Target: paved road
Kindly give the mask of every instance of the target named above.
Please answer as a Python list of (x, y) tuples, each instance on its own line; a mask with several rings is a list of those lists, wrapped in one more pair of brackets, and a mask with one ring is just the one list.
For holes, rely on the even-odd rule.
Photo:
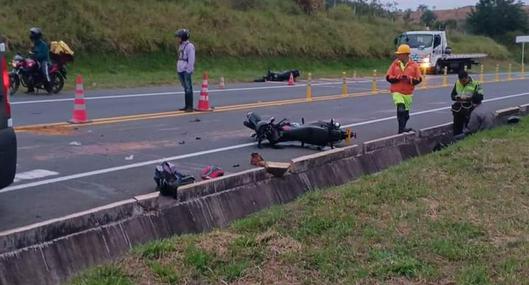
[[(353, 94), (345, 98), (338, 96), (341, 91), (341, 82), (322, 80), (313, 82), (314, 103), (304, 103), (305, 87), (303, 82), (292, 88), (276, 83), (243, 84), (229, 87), (225, 90), (211, 90), (210, 98), (217, 111), (212, 113), (186, 114), (174, 111), (183, 100), (181, 90), (169, 87), (87, 92), (89, 114), (95, 123), (73, 128), (62, 123), (70, 117), (72, 105), (71, 95), (29, 97), (21, 96), (13, 98), (15, 123), (22, 130), (18, 132), (19, 146), (19, 159), (17, 181), (10, 187), (0, 190), (0, 231), (88, 209), (153, 191), (154, 185), (152, 178), (154, 166), (165, 159), (175, 162), (183, 172), (198, 176), (199, 169), (208, 164), (217, 164), (231, 174), (251, 167), (249, 161), (250, 153), (258, 151), (268, 160), (286, 161), (294, 157), (319, 151), (288, 144), (279, 149), (258, 149), (250, 137), (251, 132), (241, 125), (247, 111), (256, 111), (264, 116), (287, 117), (292, 120), (304, 118), (308, 121), (333, 118), (357, 132), (359, 142), (395, 133), (396, 125), (391, 98), (386, 94), (370, 95), (371, 81), (359, 79), (348, 83), (348, 91)], [(414, 128), (426, 127), (450, 121), (449, 104), (449, 88), (420, 89), (416, 95), (410, 126)], [(491, 110), (529, 103), (529, 80), (514, 81), (485, 84), (487, 102), (485, 106)], [(441, 84), (441, 77), (430, 77), (430, 84)], [(379, 88), (386, 88), (386, 84), (379, 81)], [(34, 124), (47, 124), (47, 128)]]

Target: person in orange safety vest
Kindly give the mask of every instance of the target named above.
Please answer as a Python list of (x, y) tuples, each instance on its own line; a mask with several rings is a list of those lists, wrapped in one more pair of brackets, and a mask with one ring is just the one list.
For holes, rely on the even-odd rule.
[(386, 80), (391, 84), (390, 91), (392, 95), (394, 103), (397, 109), (398, 133), (408, 132), (413, 129), (405, 128), (410, 116), (409, 115), (412, 106), (414, 87), (422, 82), (422, 76), (419, 65), (410, 58), (411, 49), (409, 45), (403, 44), (398, 47), (396, 54), (396, 58), (389, 68), (386, 75)]

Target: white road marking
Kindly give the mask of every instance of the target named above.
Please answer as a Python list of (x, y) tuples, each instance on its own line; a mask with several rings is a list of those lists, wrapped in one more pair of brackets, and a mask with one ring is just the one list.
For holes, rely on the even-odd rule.
[[(244, 148), (255, 145), (257, 143), (245, 143), (231, 146), (203, 151), (159, 159), (130, 164), (114, 167), (102, 169), (76, 174), (29, 183), (11, 186), (1, 190), (0, 193), (4, 193), (24, 189), (45, 185), (77, 179), (87, 177), (104, 174), (135, 168), (162, 163), (165, 161), (172, 161), (195, 157), (210, 154), (233, 150)], [(345, 128), (372, 124), (395, 119), (395, 116), (381, 118), (342, 126)], [(484, 102), (490, 102), (503, 100), (525, 96), (529, 96), (529, 91), (528, 93), (524, 93), (509, 95), (501, 97), (484, 100)], [(441, 107), (443, 108), (438, 108), (415, 112), (410, 114), (412, 116), (416, 116), (424, 114), (437, 112), (450, 109), (450, 107)]]
[[(155, 96), (180, 95), (185, 93), (182, 91), (177, 91), (173, 92), (167, 92), (145, 93), (129, 94), (115, 95), (93, 96), (85, 96), (85, 100), (98, 100), (121, 99), (125, 98), (146, 97)], [(306, 84), (297, 84), (293, 86), (289, 86), (283, 83), (285, 85), (277, 86), (247, 87), (240, 88), (222, 89), (212, 89), (207, 92), (212, 93), (218, 93), (234, 91), (243, 91), (266, 90), (272, 89), (291, 88), (306, 87)], [(60, 99), (31, 100), (23, 101), (17, 101), (11, 102), (11, 105), (18, 105), (35, 104), (46, 103), (67, 102), (71, 102), (74, 98), (64, 98)], [(336, 82), (316, 83), (312, 84), (313, 87), (317, 86), (336, 85), (341, 84), (341, 82)], [(362, 83), (367, 83), (372, 81), (367, 80), (361, 81), (351, 82), (347, 84)], [(194, 93), (199, 94), (201, 90), (195, 90)], [(385, 80), (379, 80), (381, 82)]]
[(14, 181), (15, 183), (24, 180), (31, 180), (43, 178), (50, 176), (60, 175), (58, 174), (60, 173), (52, 171), (41, 169), (37, 169), (33, 170), (19, 173), (16, 174)]

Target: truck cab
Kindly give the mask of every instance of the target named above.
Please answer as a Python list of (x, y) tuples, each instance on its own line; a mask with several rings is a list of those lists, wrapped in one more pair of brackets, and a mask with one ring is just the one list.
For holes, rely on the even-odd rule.
[(17, 142), (15, 132), (12, 126), (11, 109), (9, 98), (9, 76), (7, 67), (8, 67), (7, 61), (5, 56), (6, 48), (6, 44), (2, 41), (2, 37), (0, 35), (0, 189), (10, 185), (13, 181), (16, 173), (17, 155)]
[(477, 59), (486, 57), (486, 54), (452, 54), (452, 50), (448, 45), (447, 35), (445, 31), (407, 31), (398, 36), (395, 40), (395, 45), (408, 44), (411, 49), (411, 58), (420, 64), (421, 68), (432, 73), (442, 73), (445, 67), (450, 71), (457, 72), (464, 69), (471, 69), (472, 64), (478, 64)]

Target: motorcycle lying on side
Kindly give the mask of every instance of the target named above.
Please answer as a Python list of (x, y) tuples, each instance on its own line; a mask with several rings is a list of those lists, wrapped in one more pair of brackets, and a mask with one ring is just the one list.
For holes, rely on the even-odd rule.
[[(10, 82), (10, 95), (14, 95), (18, 90), (21, 85), (27, 88), (46, 90), (45, 85), (45, 79), (42, 73), (38, 62), (29, 57), (25, 57), (18, 53), (17, 52), (12, 61), (12, 69), (9, 74)], [(67, 77), (66, 64), (67, 60), (63, 59), (59, 59), (53, 60), (49, 70), (51, 93), (56, 94), (60, 92), (63, 89), (65, 81)]]
[(261, 147), (262, 141), (267, 140), (272, 147), (279, 143), (284, 142), (297, 141), (301, 142), (302, 147), (306, 144), (314, 145), (321, 148), (327, 146), (334, 148), (335, 144), (348, 138), (355, 137), (351, 131), (341, 129), (341, 125), (332, 119), (329, 121), (318, 121), (307, 124), (304, 123), (304, 118), (301, 123), (291, 122), (286, 119), (276, 122), (273, 117), (268, 120), (264, 120), (256, 113), (251, 112), (247, 114), (246, 119), (243, 124), (256, 132), (251, 137), (255, 137), (258, 143), (258, 147)]

